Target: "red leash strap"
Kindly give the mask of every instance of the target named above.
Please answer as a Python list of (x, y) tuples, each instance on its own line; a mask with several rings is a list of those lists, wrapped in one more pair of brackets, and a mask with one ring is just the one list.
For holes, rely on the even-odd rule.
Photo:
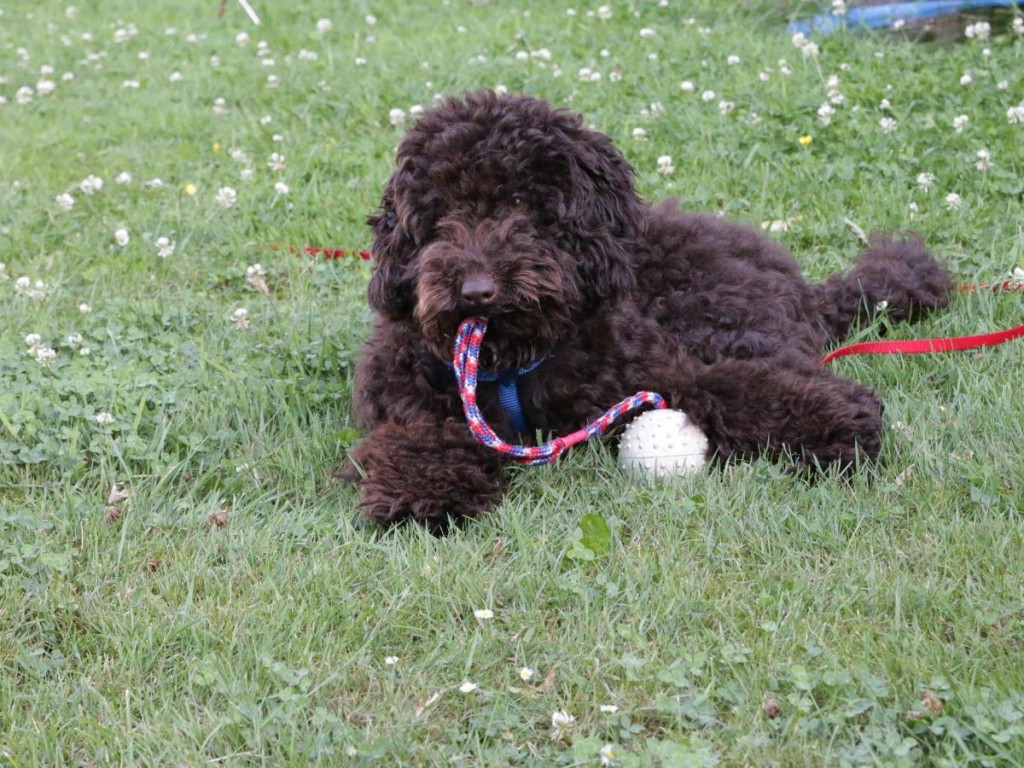
[(914, 339), (898, 341), (879, 341), (855, 343), (838, 348), (820, 360), (820, 365), (825, 365), (838, 358), (858, 354), (909, 354), (960, 351), (998, 345), (1017, 338), (1024, 336), (1024, 324), (1001, 331), (969, 336), (927, 339)]
[[(960, 351), (998, 345), (1024, 336), (1024, 324), (1005, 330), (968, 336), (926, 339), (916, 339), (889, 341), (879, 341), (855, 343), (838, 348), (822, 358), (819, 365), (825, 365), (840, 357), (859, 354), (912, 354)], [(995, 292), (1020, 291), (1024, 286), (1024, 282), (1013, 279), (994, 284), (963, 284), (960, 288), (961, 292), (973, 292), (984, 290)]]

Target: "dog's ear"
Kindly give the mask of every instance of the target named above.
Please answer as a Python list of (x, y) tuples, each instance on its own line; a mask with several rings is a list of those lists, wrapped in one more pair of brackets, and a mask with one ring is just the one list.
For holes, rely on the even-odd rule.
[(574, 250), (580, 261), (580, 268), (588, 298), (593, 301), (603, 301), (631, 288), (635, 283), (631, 255), (640, 237), (644, 219), (644, 205), (635, 192), (632, 168), (604, 134), (580, 129), (568, 154), (570, 191), (564, 221), (574, 242)]
[(414, 290), (414, 279), (411, 268), (416, 246), (412, 237), (400, 220), (396, 209), (395, 188), (401, 181), (397, 178), (405, 171), (398, 169), (388, 182), (378, 210), (367, 218), (367, 224), (371, 227), (374, 237), (372, 252), (374, 260), (374, 271), (368, 286), (368, 301), (371, 308), (393, 319), (399, 319), (410, 314), (415, 303)]

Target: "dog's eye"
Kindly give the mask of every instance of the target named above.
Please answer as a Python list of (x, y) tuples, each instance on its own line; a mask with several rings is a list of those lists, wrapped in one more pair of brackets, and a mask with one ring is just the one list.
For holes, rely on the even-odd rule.
[(516, 209), (524, 207), (525, 203), (524, 198), (520, 195), (515, 195), (515, 194), (509, 197), (509, 206)]

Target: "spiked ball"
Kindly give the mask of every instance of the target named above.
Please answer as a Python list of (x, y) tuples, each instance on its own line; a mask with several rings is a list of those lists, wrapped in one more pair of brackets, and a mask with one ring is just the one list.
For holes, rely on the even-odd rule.
[(662, 409), (643, 413), (628, 425), (620, 438), (619, 447), (619, 467), (630, 475), (664, 478), (695, 473), (704, 467), (709, 443), (703, 432), (682, 411)]

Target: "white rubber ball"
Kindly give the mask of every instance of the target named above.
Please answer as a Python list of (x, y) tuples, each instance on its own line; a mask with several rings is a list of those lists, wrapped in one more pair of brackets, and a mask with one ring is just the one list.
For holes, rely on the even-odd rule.
[(705, 435), (683, 411), (663, 409), (643, 413), (628, 425), (621, 436), (619, 444), (619, 465), (622, 470), (635, 476), (647, 475), (661, 478), (691, 474), (702, 469), (706, 462), (706, 456), (709, 443)]

